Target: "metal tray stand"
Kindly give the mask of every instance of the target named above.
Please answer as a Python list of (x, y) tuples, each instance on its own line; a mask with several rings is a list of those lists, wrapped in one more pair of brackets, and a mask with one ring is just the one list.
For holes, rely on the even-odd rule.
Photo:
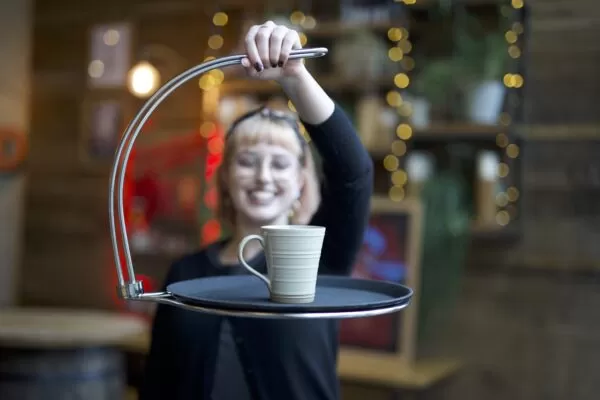
[[(154, 93), (138, 112), (125, 130), (116, 152), (110, 178), (109, 195), (109, 217), (111, 238), (118, 281), (118, 294), (120, 298), (133, 301), (147, 301), (167, 304), (195, 311), (226, 316), (288, 319), (333, 318), (337, 319), (365, 317), (393, 313), (405, 308), (409, 303), (413, 293), (411, 289), (395, 283), (335, 276), (319, 276), (317, 283), (315, 300), (308, 304), (283, 304), (271, 302), (266, 286), (253, 276), (239, 275), (204, 278), (179, 282), (169, 285), (166, 291), (145, 293), (141, 281), (136, 280), (126, 228), (123, 202), (125, 171), (135, 141), (145, 123), (157, 107), (176, 89), (188, 81), (212, 70), (242, 64), (243, 54), (216, 59), (196, 66), (173, 78)], [(308, 48), (291, 51), (290, 59), (322, 57), (328, 53), (327, 48)], [(125, 281), (120, 255), (118, 237), (116, 230), (118, 217), (121, 244), (125, 258), (128, 277)], [(115, 197), (117, 213), (115, 217)]]

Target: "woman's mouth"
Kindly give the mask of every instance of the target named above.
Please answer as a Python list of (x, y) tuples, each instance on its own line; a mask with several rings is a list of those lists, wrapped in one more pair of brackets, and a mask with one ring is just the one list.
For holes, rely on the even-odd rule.
[(271, 203), (275, 196), (275, 193), (271, 191), (259, 190), (248, 191), (248, 197), (252, 204), (259, 205), (266, 205)]

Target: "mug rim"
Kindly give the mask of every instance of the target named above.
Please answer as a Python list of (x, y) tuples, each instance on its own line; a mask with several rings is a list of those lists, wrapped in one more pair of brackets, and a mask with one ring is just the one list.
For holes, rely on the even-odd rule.
[(326, 229), (322, 226), (312, 225), (266, 225), (261, 227), (262, 230), (270, 231), (277, 231), (275, 230), (284, 231), (303, 231), (301, 230), (310, 231), (316, 231)]

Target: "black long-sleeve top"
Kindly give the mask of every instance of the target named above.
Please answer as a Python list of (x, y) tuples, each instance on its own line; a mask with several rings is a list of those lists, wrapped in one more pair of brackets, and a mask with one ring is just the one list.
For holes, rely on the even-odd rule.
[[(250, 393), (246, 397), (255, 400), (338, 400), (339, 386), (336, 369), (338, 349), (338, 323), (332, 320), (285, 320), (230, 318), (209, 315), (160, 304), (157, 309), (152, 331), (152, 340), (139, 400), (209, 400), (223, 400), (213, 392), (217, 367), (222, 367), (227, 380), (225, 386), (241, 387)], [(318, 125), (304, 124), (323, 161), (324, 181), (322, 191), (322, 203), (309, 224), (326, 227), (319, 274), (349, 275), (360, 246), (367, 223), (373, 186), (373, 167), (372, 160), (360, 141), (347, 115), (336, 105), (335, 112), (323, 123)], [(245, 273), (242, 266), (223, 266), (217, 257), (225, 241), (212, 244), (199, 252), (184, 257), (173, 264), (166, 278), (165, 286), (174, 282), (211, 276)], [(219, 343), (223, 340), (222, 326), (227, 326), (227, 335), (232, 335), (242, 372), (236, 375), (234, 365), (223, 364)], [(259, 270), (265, 271), (264, 253), (249, 262)]]

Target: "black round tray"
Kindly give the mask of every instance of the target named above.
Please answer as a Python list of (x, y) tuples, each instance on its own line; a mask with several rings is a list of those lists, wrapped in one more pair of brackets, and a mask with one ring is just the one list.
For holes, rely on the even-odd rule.
[[(383, 314), (387, 308), (391, 312), (401, 309), (409, 303), (413, 293), (411, 289), (405, 286), (391, 282), (359, 279), (335, 276), (320, 276), (317, 281), (315, 299), (312, 303), (300, 304), (285, 304), (273, 302), (269, 299), (269, 293), (265, 284), (254, 276), (236, 275), (204, 278), (173, 283), (167, 287), (167, 292), (177, 300), (187, 305), (220, 310), (228, 310), (238, 312), (252, 312), (276, 314), (281, 313), (303, 314), (312, 313), (324, 314), (329, 313), (355, 313), (358, 318), (362, 312), (366, 315)], [(376, 309), (383, 311), (375, 313)]]

